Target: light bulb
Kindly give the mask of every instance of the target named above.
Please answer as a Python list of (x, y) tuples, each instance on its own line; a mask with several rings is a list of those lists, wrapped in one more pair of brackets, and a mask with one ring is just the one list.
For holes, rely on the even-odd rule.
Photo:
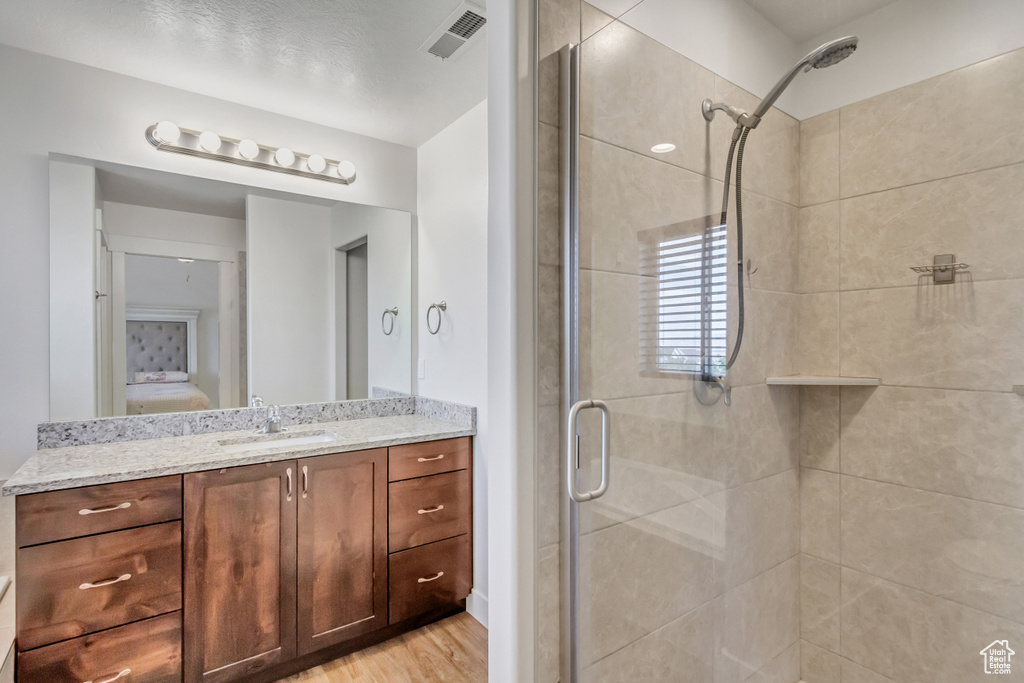
[(205, 131), (199, 135), (199, 143), (202, 149), (212, 153), (217, 151), (221, 148), (222, 141), (219, 135), (211, 131)]
[(326, 167), (326, 161), (320, 154), (311, 154), (306, 161), (307, 168), (312, 172), (317, 173), (323, 172)]
[(295, 161), (295, 155), (289, 148), (281, 147), (275, 153), (274, 158), (278, 165), (289, 167), (293, 165)]
[(662, 143), (654, 145), (651, 149), (651, 151), (658, 154), (664, 154), (675, 150), (676, 146), (671, 143)]
[(260, 150), (259, 146), (255, 142), (250, 139), (243, 139), (238, 144), (238, 150), (240, 155), (244, 158), (250, 160), (256, 159), (259, 154)]
[(351, 182), (354, 178), (356, 174), (356, 169), (353, 163), (349, 161), (340, 161), (337, 166), (337, 173), (341, 178)]
[(169, 121), (163, 121), (158, 123), (155, 129), (155, 136), (158, 141), (171, 144), (175, 143), (179, 140), (181, 132), (178, 126)]

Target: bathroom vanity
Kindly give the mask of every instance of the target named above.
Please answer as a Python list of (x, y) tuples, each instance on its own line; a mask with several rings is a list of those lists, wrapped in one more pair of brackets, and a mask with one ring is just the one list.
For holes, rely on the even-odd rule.
[(472, 587), (472, 428), (412, 414), (302, 425), (287, 433), (260, 438), (246, 431), (75, 446), (40, 451), (4, 487), (16, 499), (18, 680), (23, 683), (76, 681), (213, 682), (272, 680), (388, 638), (462, 609)]

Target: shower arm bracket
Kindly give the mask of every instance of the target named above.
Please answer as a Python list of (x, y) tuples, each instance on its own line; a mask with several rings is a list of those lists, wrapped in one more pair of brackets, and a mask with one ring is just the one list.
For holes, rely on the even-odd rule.
[(717, 111), (724, 111), (740, 126), (752, 129), (756, 128), (761, 119), (749, 114), (745, 111), (736, 107), (720, 102), (714, 102), (710, 99), (706, 99), (702, 101), (701, 109), (705, 120), (709, 122), (713, 120)]

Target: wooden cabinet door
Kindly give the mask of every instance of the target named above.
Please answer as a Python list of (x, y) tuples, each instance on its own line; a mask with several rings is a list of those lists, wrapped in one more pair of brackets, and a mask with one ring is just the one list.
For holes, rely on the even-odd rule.
[(335, 454), (299, 460), (300, 489), (298, 511), (298, 651), (302, 655), (383, 627), (387, 625), (387, 449)]
[(188, 683), (219, 683), (245, 679), (266, 668), (293, 659), (296, 652), (295, 603), (297, 468), (293, 461), (230, 468), (184, 476), (184, 680)]

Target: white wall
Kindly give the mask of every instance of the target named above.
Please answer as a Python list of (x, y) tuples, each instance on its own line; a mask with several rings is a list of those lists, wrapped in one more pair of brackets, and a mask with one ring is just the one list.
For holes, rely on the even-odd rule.
[[(50, 197), (50, 217), (52, 225), (43, 229), (44, 243), (47, 230), (52, 228), (53, 239), (49, 241), (51, 262), (57, 266), (50, 272), (49, 291), (53, 296), (41, 302), (43, 312), (49, 310), (50, 326), (55, 329), (69, 330), (75, 333), (54, 335), (54, 347), (50, 359), (49, 376), (57, 379), (49, 389), (50, 409), (55, 420), (96, 416), (96, 311), (94, 263), (97, 189), (95, 169), (87, 166), (55, 161), (49, 164), (49, 180), (55, 191)], [(33, 293), (17, 283), (12, 283), (2, 306), (32, 298)], [(16, 337), (20, 334), (0, 335), (0, 346), (11, 342), (4, 337)], [(7, 364), (18, 365), (18, 359), (3, 355)], [(16, 260), (17, 254), (7, 251), (2, 258)], [(46, 382), (40, 377), (41, 388), (46, 392)], [(8, 330), (21, 330), (16, 324)]]
[[(412, 216), (409, 212), (340, 203), (332, 209), (332, 247), (338, 249), (366, 237), (368, 268), (368, 301), (367, 326), (369, 333), (367, 358), (369, 385), (409, 393), (413, 391), (413, 339), (417, 329), (416, 313), (413, 309), (412, 292), (414, 278)], [(381, 329), (382, 311), (395, 307), (400, 309), (391, 335), (384, 335)]]
[(228, 247), (237, 251), (245, 251), (245, 220), (237, 219), (105, 201), (103, 205), (103, 226), (106, 233), (112, 234)]
[[(841, 78), (809, 78), (799, 84), (793, 114), (803, 119), (969, 65), (1024, 46), (1024, 2), (1017, 0), (901, 0), (848, 23), (823, 36), (812, 38), (799, 47), (803, 55), (829, 38), (845, 35), (858, 35), (861, 39), (857, 52), (837, 67), (843, 69)], [(965, 106), (984, 106), (983, 103), (965, 103)]]
[[(199, 261), (192, 263), (183, 263), (174, 258), (144, 256), (128, 254), (125, 258), (125, 299), (128, 306), (155, 306), (200, 310), (197, 327), (196, 377), (192, 380), (210, 399), (210, 409), (219, 408), (220, 363), (219, 354), (219, 263)], [(224, 380), (231, 381), (227, 375)]]
[[(3, 110), (0, 144), (5, 162), (0, 166), (0, 229), (6, 244), (0, 259), (0, 290), (18, 294), (0, 298), (0, 318), (14, 334), (0, 335), (0, 455), (0, 478), (7, 477), (36, 450), (36, 424), (49, 419), (48, 270), (48, 153), (58, 153), (360, 203), (415, 211), (415, 150), (215, 99), (0, 45), (0, 98)], [(359, 179), (349, 187), (155, 151), (144, 139), (144, 128), (161, 119), (172, 119), (187, 127), (216, 129), (227, 135), (246, 135), (271, 144), (287, 144), (296, 149), (349, 158), (357, 165)]]
[(252, 195), (247, 198), (247, 283), (249, 392), (263, 397), (268, 405), (333, 401), (335, 373), (334, 323), (331, 313), (334, 309), (333, 252), (331, 248), (331, 207)]
[[(483, 102), (418, 149), (418, 239), (419, 285), (415, 315), (421, 319), (418, 336), (419, 357), (425, 360), (425, 377), (419, 377), (417, 394), (477, 406), (478, 414), (474, 478), (474, 592), (469, 609), (486, 621), (487, 563), (487, 346), (488, 342), (487, 245), (488, 176), (487, 102)], [(429, 304), (446, 300), (448, 307), (437, 335), (430, 335), (422, 322)]]

